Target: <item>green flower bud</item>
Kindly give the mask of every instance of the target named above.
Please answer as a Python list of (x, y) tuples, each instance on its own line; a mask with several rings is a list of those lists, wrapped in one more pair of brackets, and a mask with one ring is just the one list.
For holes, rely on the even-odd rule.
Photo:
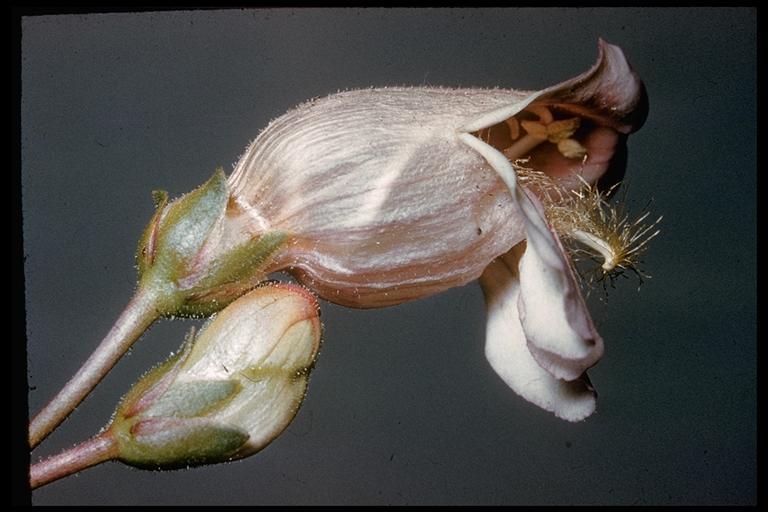
[(140, 240), (136, 256), (139, 275), (140, 287), (149, 290), (157, 299), (157, 310), (164, 316), (207, 316), (221, 309), (263, 280), (266, 274), (265, 268), (271, 257), (287, 238), (284, 232), (272, 231), (252, 234), (231, 219), (243, 213), (231, 202), (223, 169), (218, 169), (210, 179), (199, 188), (169, 203), (167, 192), (156, 190), (153, 194), (156, 210)]
[(310, 293), (298, 286), (272, 283), (259, 287), (235, 301), (208, 322), (197, 336), (191, 332), (181, 350), (140, 379), (122, 400), (109, 427), (118, 447), (118, 459), (137, 468), (168, 469), (227, 461), (248, 456), (262, 449), (284, 430), (296, 414), (305, 394), (309, 374), (319, 350), (321, 331), (318, 305)]

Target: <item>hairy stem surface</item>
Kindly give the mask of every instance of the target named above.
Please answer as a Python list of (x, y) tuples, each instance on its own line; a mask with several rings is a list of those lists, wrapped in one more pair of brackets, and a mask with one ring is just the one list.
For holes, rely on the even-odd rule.
[(53, 399), (40, 411), (30, 423), (29, 430), (29, 443), (31, 448), (35, 447), (57, 427), (82, 401), (110, 370), (133, 343), (159, 316), (155, 306), (155, 296), (139, 290), (101, 343), (78, 371)]
[(111, 431), (107, 430), (57, 455), (50, 457), (30, 467), (30, 487), (34, 489), (64, 477), (113, 458), (117, 457), (117, 446)]

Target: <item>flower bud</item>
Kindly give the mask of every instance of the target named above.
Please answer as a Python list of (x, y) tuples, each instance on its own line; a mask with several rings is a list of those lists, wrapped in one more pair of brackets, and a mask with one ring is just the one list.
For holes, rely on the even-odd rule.
[(110, 427), (118, 446), (119, 460), (137, 467), (167, 469), (227, 461), (248, 456), (262, 449), (285, 429), (297, 412), (305, 394), (309, 374), (318, 352), (321, 334), (318, 307), (313, 295), (296, 285), (269, 284), (257, 288), (235, 301), (208, 322), (196, 337), (192, 332), (180, 351), (139, 380), (118, 407)]
[(285, 235), (277, 230), (252, 236), (227, 216), (229, 196), (223, 171), (219, 169), (204, 185), (169, 204), (167, 192), (157, 190), (154, 194), (157, 209), (140, 240), (137, 252), (137, 262), (141, 287), (151, 290), (158, 297), (157, 308), (165, 316), (206, 316), (219, 310), (264, 279), (263, 267), (275, 251), (285, 241)]

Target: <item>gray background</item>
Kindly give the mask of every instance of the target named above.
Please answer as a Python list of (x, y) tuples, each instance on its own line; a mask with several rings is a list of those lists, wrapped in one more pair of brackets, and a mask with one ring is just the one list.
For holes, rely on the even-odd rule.
[[(597, 414), (580, 424), (565, 423), (516, 397), (492, 371), (483, 356), (484, 304), (477, 283), (390, 309), (358, 311), (323, 303), (326, 337), (304, 406), (288, 430), (262, 453), (237, 463), (177, 472), (144, 472), (111, 462), (35, 491), (34, 504), (748, 504), (756, 501), (755, 117), (756, 33), (754, 9), (306, 10), (302, 9), (48, 16), (23, 18), (22, 92), (23, 198), (30, 407), (35, 413), (76, 370), (107, 331), (136, 285), (132, 251), (152, 210), (151, 189), (167, 188), (174, 197), (202, 183), (219, 164), (227, 169), (267, 122), (301, 101), (347, 88), (392, 85), (497, 86), (537, 89), (581, 73), (594, 62), (598, 35), (622, 47), (648, 87), (651, 109), (646, 127), (630, 138), (630, 195), (638, 206), (653, 197), (652, 211), (665, 215), (663, 231), (644, 260), (653, 277), (638, 293), (635, 281), (619, 282), (615, 290), (591, 294), (590, 309), (607, 346), (606, 357), (589, 373), (600, 394)], [(141, 373), (177, 347), (190, 323), (163, 321), (151, 329), (75, 414), (33, 454), (34, 461), (96, 433), (107, 421), (118, 399)]]

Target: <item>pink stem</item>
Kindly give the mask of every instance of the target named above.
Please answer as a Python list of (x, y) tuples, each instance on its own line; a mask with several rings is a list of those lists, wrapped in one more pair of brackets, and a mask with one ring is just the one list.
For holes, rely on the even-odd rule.
[(34, 448), (70, 414), (102, 379), (128, 349), (154, 321), (158, 316), (155, 306), (155, 296), (145, 293), (140, 289), (128, 305), (104, 339), (75, 375), (31, 422), (29, 428), (29, 447)]
[(117, 445), (111, 431), (107, 430), (59, 454), (37, 463), (30, 468), (30, 485), (33, 489), (100, 463), (114, 458), (118, 455)]

